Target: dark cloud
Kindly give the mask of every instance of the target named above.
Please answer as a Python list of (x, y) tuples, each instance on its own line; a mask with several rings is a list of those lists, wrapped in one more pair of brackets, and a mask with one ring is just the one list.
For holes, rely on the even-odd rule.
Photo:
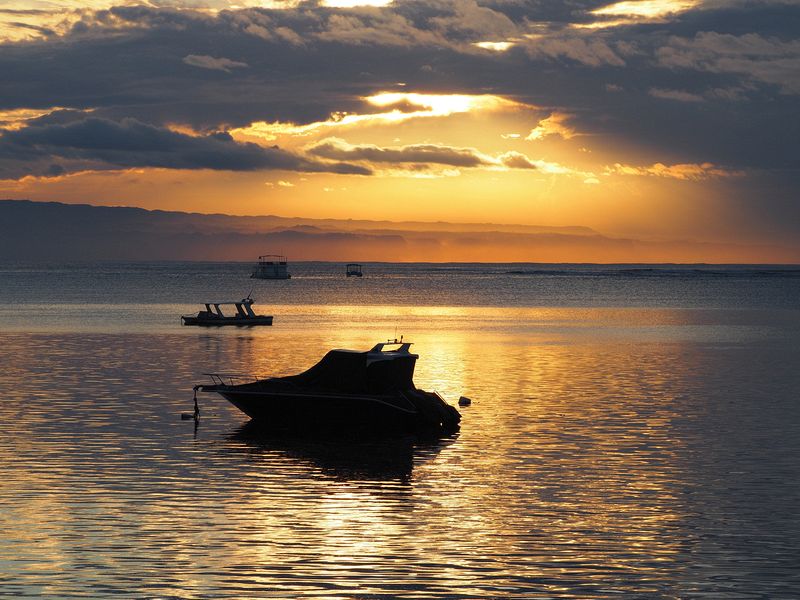
[[(87, 117), (81, 120), (55, 124), (34, 124), (19, 130), (5, 131), (0, 137), (0, 160), (0, 178), (17, 178), (27, 175), (51, 176), (68, 170), (149, 167), (196, 170), (205, 169), (238, 171), (283, 170), (369, 175), (370, 171), (365, 167), (344, 163), (330, 163), (311, 160), (274, 147), (263, 147), (256, 144), (235, 142), (225, 131), (204, 136), (193, 136), (150, 125), (130, 118), (118, 122), (96, 117)], [(54, 165), (55, 158), (64, 161)]]
[(328, 139), (309, 147), (308, 152), (313, 155), (329, 159), (343, 161), (367, 161), (373, 163), (393, 163), (397, 164), (410, 163), (436, 164), (460, 167), (477, 167), (492, 164), (476, 150), (472, 148), (457, 148), (439, 145), (425, 144), (386, 148), (373, 145), (349, 145), (341, 140), (333, 139)]
[(42, 35), (47, 36), (54, 35), (55, 31), (52, 29), (47, 27), (34, 25), (29, 23), (12, 21), (10, 22), (6, 22), (5, 25), (22, 29), (28, 29), (36, 32)]
[(219, 70), (230, 73), (232, 69), (247, 67), (247, 63), (231, 60), (223, 57), (219, 58), (205, 55), (190, 55), (184, 57), (183, 62), (188, 65), (200, 68), (215, 70)]
[(332, 160), (343, 161), (362, 161), (374, 166), (385, 164), (397, 165), (410, 170), (423, 170), (434, 165), (443, 165), (462, 168), (501, 167), (516, 169), (534, 170), (540, 168), (524, 154), (514, 151), (510, 151), (495, 157), (484, 154), (473, 148), (464, 148), (433, 144), (419, 144), (396, 147), (382, 147), (370, 144), (351, 145), (341, 139), (329, 138), (308, 147), (307, 152), (312, 155)]

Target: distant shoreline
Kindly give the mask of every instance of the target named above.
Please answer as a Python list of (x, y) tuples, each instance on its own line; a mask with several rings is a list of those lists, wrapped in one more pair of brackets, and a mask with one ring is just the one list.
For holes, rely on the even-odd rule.
[(285, 254), (291, 263), (328, 262), (453, 264), (634, 265), (800, 265), (800, 246), (762, 245), (713, 241), (637, 239), (611, 236), (580, 226), (555, 227), (526, 225), (463, 224), (436, 222), (379, 222), (324, 219), (295, 219), (275, 216), (247, 217), (147, 210), (135, 208), (80, 205), (22, 200), (0, 200), (0, 261), (98, 261), (253, 262), (260, 254)]

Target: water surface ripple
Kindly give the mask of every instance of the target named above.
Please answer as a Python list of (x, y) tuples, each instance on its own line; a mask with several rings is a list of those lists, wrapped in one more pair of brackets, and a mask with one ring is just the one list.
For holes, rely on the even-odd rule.
[[(27, 332), (18, 313), (0, 333), (0, 597), (310, 598), (797, 598), (798, 592), (800, 457), (800, 310), (755, 304), (739, 308), (584, 306), (580, 307), (424, 306), (285, 304), (284, 320), (271, 329), (206, 331), (171, 326), (149, 333), (121, 317), (100, 328), (73, 322), (49, 334), (34, 321)], [(191, 410), (191, 388), (209, 370), (283, 374), (304, 369), (330, 347), (365, 348), (393, 333), (395, 325), (416, 341), (418, 386), (438, 390), (452, 402), (462, 393), (474, 398), (458, 433), (443, 440), (304, 438), (255, 431), (239, 412), (214, 396), (201, 396), (203, 416), (197, 429), (179, 413)], [(157, 321), (173, 319), (172, 306), (155, 299), (134, 306)]]

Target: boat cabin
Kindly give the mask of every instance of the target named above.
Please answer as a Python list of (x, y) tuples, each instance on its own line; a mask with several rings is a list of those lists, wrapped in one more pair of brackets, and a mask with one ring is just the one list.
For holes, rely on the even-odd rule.
[(395, 390), (415, 390), (413, 379), (414, 368), (418, 355), (410, 353), (411, 343), (391, 341), (384, 343), (379, 343), (367, 352), (341, 349), (331, 350), (315, 365), (301, 374), (272, 379), (308, 389), (322, 389), (350, 393), (385, 393)]

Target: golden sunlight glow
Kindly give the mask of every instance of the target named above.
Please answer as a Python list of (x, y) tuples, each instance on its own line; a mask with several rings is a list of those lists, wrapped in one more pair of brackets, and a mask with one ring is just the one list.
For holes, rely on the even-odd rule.
[(668, 15), (685, 11), (691, 9), (699, 4), (699, 0), (626, 0), (608, 5), (591, 11), (591, 14), (601, 16), (620, 16), (637, 17), (645, 19), (654, 19)]
[[(262, 121), (253, 123), (247, 127), (234, 129), (229, 132), (236, 138), (253, 137), (272, 142), (280, 136), (306, 136), (326, 128), (337, 128), (355, 125), (391, 124), (419, 118), (446, 117), (455, 114), (482, 111), (494, 111), (528, 106), (509, 99), (494, 95), (427, 94), (404, 92), (382, 92), (362, 99), (370, 104), (379, 107), (395, 107), (388, 111), (375, 113), (333, 113), (329, 120), (300, 125), (291, 123), (277, 122), (270, 123)], [(417, 110), (400, 110), (404, 106), (411, 106)]]
[[(303, 149), (314, 154), (314, 149), (322, 149), (322, 157), (365, 163), (373, 170), (373, 176), (425, 178), (460, 176), (461, 169), (468, 170), (505, 171), (518, 170), (534, 171), (541, 174), (576, 176), (584, 179), (593, 178), (594, 174), (574, 169), (555, 162), (538, 159), (532, 159), (519, 151), (508, 151), (496, 154), (488, 154), (473, 147), (464, 147), (433, 144), (421, 144), (405, 146), (379, 146), (372, 144), (353, 145), (340, 138), (329, 137), (307, 146)], [(456, 161), (455, 163), (439, 160), (443, 157)], [(390, 160), (382, 161), (381, 156), (391, 156)], [(433, 160), (426, 160), (432, 156)]]
[[(81, 21), (88, 11), (108, 10), (114, 7), (144, 5), (152, 5), (156, 3), (138, 0), (0, 0), (0, 6), (3, 10), (0, 14), (0, 41), (17, 41), (30, 40), (54, 34), (59, 35), (66, 33), (77, 22)], [(184, 3), (187, 6), (173, 6), (171, 10), (187, 9), (192, 11), (214, 15), (223, 10), (234, 10), (251, 8), (284, 9), (295, 8), (301, 0), (229, 0), (226, 4), (219, 2), (217, 8), (203, 7), (201, 2)], [(389, 0), (364, 0), (352, 3), (341, 0), (340, 5), (344, 7), (364, 5), (380, 6), (389, 4)], [(336, 0), (332, 0), (328, 6), (338, 6)], [(113, 22), (114, 16), (108, 15), (106, 19)]]
[(501, 52), (507, 51), (507, 50), (515, 45), (513, 41), (505, 41), (499, 42), (486, 41), (482, 42), (477, 42), (472, 44), (480, 48), (492, 51)]
[(382, 7), (391, 5), (394, 0), (322, 0), (321, 5), (323, 6), (335, 8), (349, 8), (366, 6), (375, 7)]
[(520, 103), (495, 95), (424, 94), (418, 93), (394, 92), (385, 92), (364, 98), (371, 104), (381, 107), (405, 103), (422, 108), (425, 110), (402, 114), (407, 114), (423, 116), (448, 116), (455, 113), (504, 109), (522, 106)]
[(0, 128), (8, 130), (17, 130), (27, 125), (26, 121), (34, 119), (51, 113), (58, 110), (65, 110), (60, 107), (53, 107), (45, 109), (34, 109), (24, 108), (0, 111)]
[(525, 139), (529, 141), (536, 140), (540, 140), (551, 135), (556, 135), (566, 139), (570, 139), (576, 135), (575, 130), (564, 124), (568, 120), (569, 116), (563, 113), (554, 113), (542, 120), (538, 123), (537, 127), (533, 129)]
[(600, 17), (619, 17), (615, 19), (601, 20), (588, 23), (575, 23), (570, 26), (579, 29), (600, 29), (630, 25), (647, 21), (659, 22), (670, 16), (689, 10), (699, 5), (702, 0), (625, 0), (590, 11), (592, 15)]
[(656, 163), (650, 166), (635, 166), (616, 163), (611, 167), (606, 167), (606, 172), (623, 175), (646, 176), (651, 176), (671, 178), (688, 181), (688, 180), (697, 181), (712, 178), (742, 176), (744, 172), (721, 168), (711, 163), (694, 164), (690, 163), (667, 165), (660, 163)]

